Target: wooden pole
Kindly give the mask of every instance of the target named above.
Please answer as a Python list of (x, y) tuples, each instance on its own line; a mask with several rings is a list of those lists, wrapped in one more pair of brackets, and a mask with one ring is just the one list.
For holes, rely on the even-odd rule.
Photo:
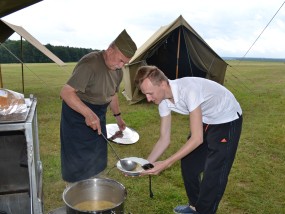
[(2, 73), (1, 68), (1, 63), (0, 65), (0, 88), (3, 88)]
[(181, 28), (179, 28), (178, 42), (177, 47), (177, 55), (176, 70), (176, 80), (178, 78), (179, 68), (179, 63), (180, 49), (180, 40), (181, 32)]
[(24, 77), (23, 62), (23, 48), (22, 35), (21, 38), (21, 63), (22, 77), (22, 91), (24, 94)]

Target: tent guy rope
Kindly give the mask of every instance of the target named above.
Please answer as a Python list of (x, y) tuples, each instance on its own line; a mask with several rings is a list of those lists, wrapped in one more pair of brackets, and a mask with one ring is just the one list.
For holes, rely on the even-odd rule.
[(243, 56), (242, 59), (245, 58), (245, 57), (251, 49), (255, 44), (260, 37), (269, 25), (273, 20), (278, 13), (285, 3), (285, 1), (284, 1), (277, 11), (265, 27), (253, 43)]

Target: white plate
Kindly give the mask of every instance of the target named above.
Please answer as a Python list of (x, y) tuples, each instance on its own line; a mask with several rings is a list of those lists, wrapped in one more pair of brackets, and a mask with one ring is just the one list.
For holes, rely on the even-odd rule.
[[(119, 144), (132, 144), (136, 143), (139, 139), (139, 134), (134, 130), (128, 127), (127, 126), (123, 132), (123, 137), (119, 138), (116, 138), (113, 140), (112, 141)], [(118, 130), (119, 132), (119, 128), (117, 124), (108, 124), (106, 125), (107, 133), (107, 137), (108, 139), (112, 137)]]
[(131, 171), (124, 170), (121, 165), (120, 162), (119, 160), (116, 165), (118, 169), (128, 175), (132, 176), (136, 176), (140, 175), (141, 172), (145, 170), (142, 168), (141, 167), (143, 165), (149, 163), (146, 159), (135, 157), (129, 157), (127, 158), (122, 159), (125, 160), (131, 160), (136, 162), (140, 165), (142, 165), (140, 166), (138, 166), (135, 170)]

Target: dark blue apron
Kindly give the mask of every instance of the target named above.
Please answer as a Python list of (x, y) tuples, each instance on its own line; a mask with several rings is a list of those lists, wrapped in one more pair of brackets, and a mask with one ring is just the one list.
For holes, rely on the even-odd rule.
[[(102, 136), (88, 126), (87, 126), (85, 122), (85, 118), (80, 114), (72, 109), (63, 101), (62, 106), (60, 133), (61, 147), (61, 165), (62, 177), (64, 181), (71, 182), (76, 182), (80, 180), (87, 179), (99, 173), (105, 169), (107, 165), (107, 143)], [(106, 113), (109, 103), (104, 105), (95, 105), (88, 103), (84, 102), (92, 111), (96, 113), (100, 120), (102, 132), (106, 137)]]

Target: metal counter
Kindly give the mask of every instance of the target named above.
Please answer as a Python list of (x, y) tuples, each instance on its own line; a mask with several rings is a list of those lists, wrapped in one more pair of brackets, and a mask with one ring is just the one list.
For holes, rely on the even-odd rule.
[[(32, 97), (24, 100), (28, 103), (28, 108), (27, 112), (21, 114), (5, 116), (6, 117), (0, 116), (0, 168), (1, 172), (0, 195), (0, 212), (10, 214), (10, 213), (17, 214), (23, 214), (27, 213), (42, 214), (43, 210), (42, 181), (42, 164), (40, 159), (37, 114), (37, 99)], [(21, 150), (24, 149), (24, 156)], [(23, 156), (25, 160), (20, 160)]]

